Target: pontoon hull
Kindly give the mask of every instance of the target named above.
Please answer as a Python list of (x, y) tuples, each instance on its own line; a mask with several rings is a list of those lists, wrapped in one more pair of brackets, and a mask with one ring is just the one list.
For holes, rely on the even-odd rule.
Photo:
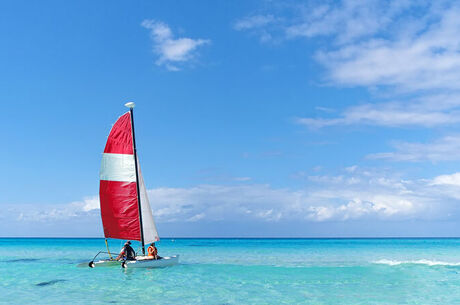
[(138, 257), (137, 260), (133, 261), (126, 261), (124, 265), (124, 268), (159, 268), (171, 266), (176, 265), (179, 263), (179, 255), (174, 255), (176, 256), (164, 257), (158, 260), (150, 259), (147, 257)]
[(88, 265), (93, 268), (96, 267), (108, 267), (121, 266), (124, 268), (159, 268), (171, 266), (175, 265), (179, 263), (179, 254), (174, 256), (166, 257), (156, 260), (148, 258), (150, 257), (142, 256), (136, 258), (138, 259), (131, 261), (125, 261), (125, 262), (113, 260), (103, 260), (91, 262)]

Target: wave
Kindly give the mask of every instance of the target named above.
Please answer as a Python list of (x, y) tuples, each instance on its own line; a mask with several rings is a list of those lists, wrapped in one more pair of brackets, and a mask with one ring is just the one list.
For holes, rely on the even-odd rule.
[(424, 259), (417, 260), (413, 260), (401, 261), (396, 260), (380, 259), (382, 260), (375, 261), (372, 263), (379, 264), (383, 264), (393, 266), (407, 264), (415, 264), (431, 266), (460, 266), (460, 262), (452, 262), (436, 261)]

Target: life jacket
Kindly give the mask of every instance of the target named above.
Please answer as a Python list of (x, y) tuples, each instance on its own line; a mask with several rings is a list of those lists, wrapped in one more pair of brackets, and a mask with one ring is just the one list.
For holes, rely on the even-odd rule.
[(147, 250), (148, 252), (148, 256), (155, 256), (157, 253), (157, 249), (155, 248), (157, 247), (149, 246)]

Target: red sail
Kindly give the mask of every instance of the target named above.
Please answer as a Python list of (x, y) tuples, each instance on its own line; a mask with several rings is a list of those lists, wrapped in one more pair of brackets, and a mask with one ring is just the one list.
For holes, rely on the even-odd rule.
[(136, 240), (140, 240), (140, 230), (138, 200), (137, 195), (135, 165), (133, 151), (133, 139), (131, 125), (131, 117), (129, 111), (119, 118), (112, 128), (109, 135), (104, 151), (101, 165), (100, 178), (100, 196), (101, 214), (105, 237), (110, 238)]

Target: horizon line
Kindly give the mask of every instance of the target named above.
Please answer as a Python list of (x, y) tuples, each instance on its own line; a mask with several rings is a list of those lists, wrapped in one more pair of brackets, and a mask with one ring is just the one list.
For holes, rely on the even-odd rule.
[[(351, 236), (349, 237), (164, 237), (160, 239), (224, 239), (460, 239), (460, 236), (411, 236), (397, 237), (393, 236), (375, 237), (356, 237)], [(50, 237), (44, 236), (40, 237), (36, 236), (35, 237), (21, 236), (14, 237), (10, 236), (6, 236), (4, 237), (0, 236), (0, 239), (105, 239), (105, 237)], [(106, 238), (109, 239), (114, 239), (112, 238)]]

